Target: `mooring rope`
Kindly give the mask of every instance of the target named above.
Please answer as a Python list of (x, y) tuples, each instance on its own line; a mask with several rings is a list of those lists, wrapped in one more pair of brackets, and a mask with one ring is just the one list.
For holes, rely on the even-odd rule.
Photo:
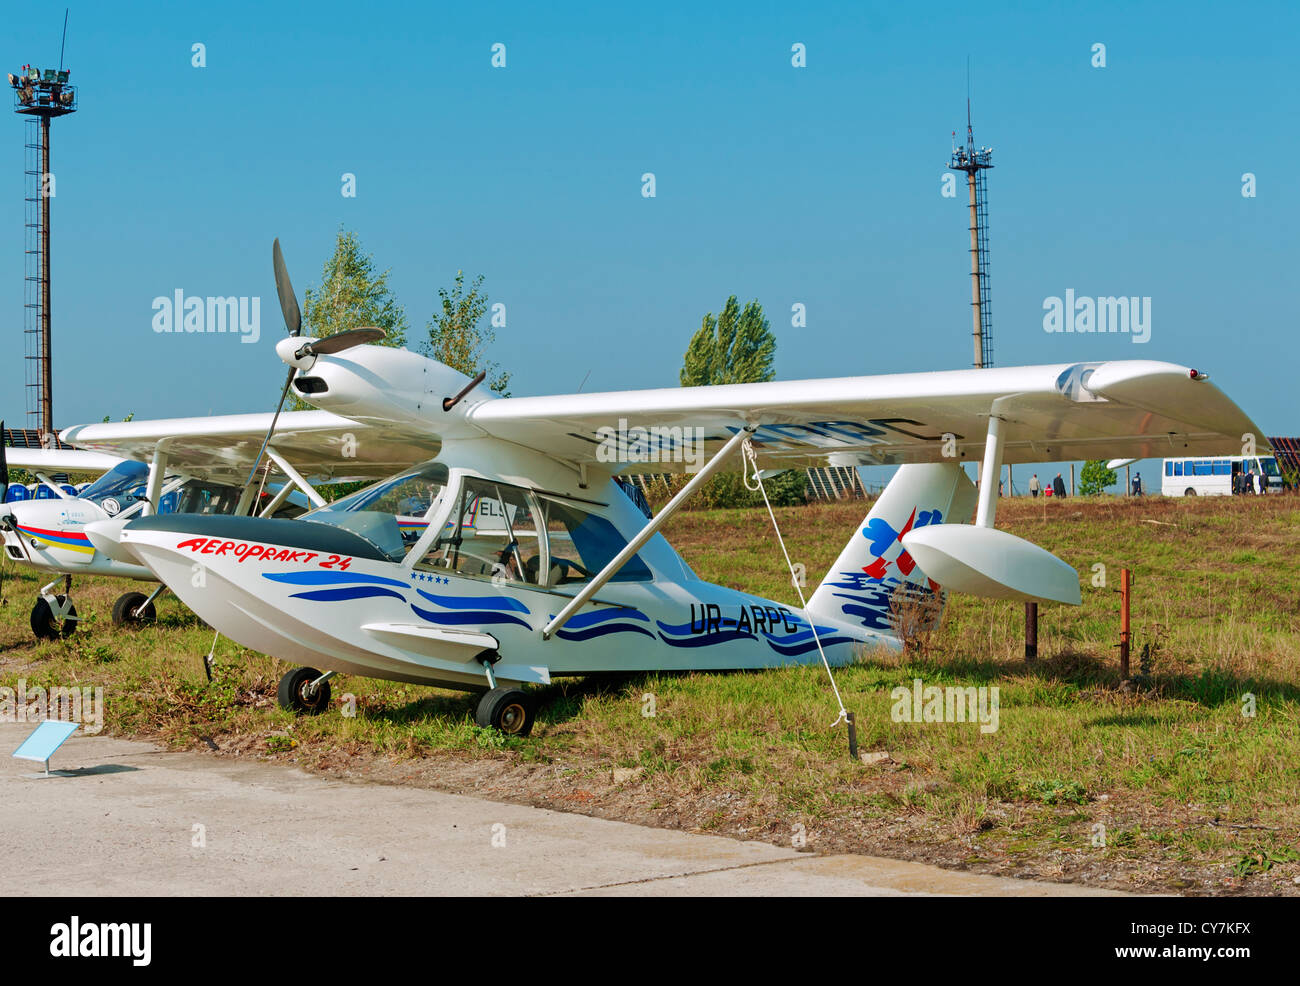
[[(741, 445), (744, 458), (742, 478), (746, 488), (752, 492), (756, 491), (761, 493), (780, 546), (791, 575), (791, 582), (799, 598), (801, 607), (807, 615), (809, 624), (824, 667), (830, 681), (839, 709), (839, 716), (831, 725), (831, 729), (842, 721), (848, 722), (848, 714), (821, 642), (812, 614), (807, 614), (807, 604), (798, 577), (783, 539), (778, 523), (764, 487), (758, 465), (757, 455), (749, 438), (746, 438)], [(750, 485), (751, 467), (754, 483)]]

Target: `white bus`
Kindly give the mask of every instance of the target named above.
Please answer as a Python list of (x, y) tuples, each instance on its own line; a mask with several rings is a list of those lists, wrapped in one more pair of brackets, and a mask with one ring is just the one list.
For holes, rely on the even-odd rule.
[(1166, 496), (1231, 495), (1234, 488), (1234, 478), (1248, 470), (1252, 472), (1253, 492), (1260, 492), (1260, 475), (1267, 477), (1267, 493), (1282, 492), (1283, 481), (1276, 459), (1270, 455), (1240, 456), (1211, 456), (1164, 459), (1161, 493)]

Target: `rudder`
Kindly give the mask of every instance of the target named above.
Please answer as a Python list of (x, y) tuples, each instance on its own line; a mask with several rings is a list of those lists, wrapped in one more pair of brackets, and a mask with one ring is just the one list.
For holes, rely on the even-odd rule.
[(900, 540), (909, 530), (934, 524), (970, 521), (976, 498), (976, 488), (958, 463), (902, 465), (898, 470), (808, 602), (808, 612), (859, 624), (877, 632), (895, 633), (897, 619), (890, 605), (899, 588), (914, 599), (942, 590), (929, 580), (903, 548)]

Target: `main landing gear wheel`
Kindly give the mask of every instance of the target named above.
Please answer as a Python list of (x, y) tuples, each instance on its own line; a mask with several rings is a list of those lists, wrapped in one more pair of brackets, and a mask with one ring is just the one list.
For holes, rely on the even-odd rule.
[(153, 603), (148, 601), (148, 597), (144, 594), (139, 592), (129, 592), (119, 597), (115, 602), (112, 613), (112, 621), (115, 626), (152, 624), (156, 621), (156, 611)]
[(306, 667), (293, 670), (283, 676), (278, 686), (277, 699), (283, 709), (297, 714), (318, 715), (329, 707), (331, 691), (329, 681), (322, 682), (313, 689), (311, 684), (322, 676), (322, 672)]
[(30, 622), (31, 628), (36, 638), (44, 640), (53, 640), (70, 636), (76, 629), (76, 607), (70, 603), (65, 595), (57, 595), (56, 600), (61, 610), (66, 604), (67, 610), (61, 626), (56, 619), (54, 610), (44, 597), (38, 597), (31, 613)]
[(496, 687), (487, 692), (478, 703), (475, 716), (476, 724), (484, 728), (494, 728), (508, 736), (524, 737), (529, 735), (534, 722), (535, 711), (532, 699), (526, 692), (516, 688)]

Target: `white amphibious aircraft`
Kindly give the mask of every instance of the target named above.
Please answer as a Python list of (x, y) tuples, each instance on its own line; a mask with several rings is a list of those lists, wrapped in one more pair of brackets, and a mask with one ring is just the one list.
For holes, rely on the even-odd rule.
[[(118, 532), (119, 542), (216, 630), (246, 646), (301, 665), (280, 682), (280, 704), (299, 712), (320, 712), (329, 705), (329, 677), (339, 672), (486, 692), (477, 707), (477, 723), (522, 736), (531, 729), (535, 706), (526, 685), (592, 672), (762, 668), (805, 662), (847, 663), (867, 645), (899, 646), (893, 599), (955, 590), (996, 598), (1080, 604), (1079, 575), (1051, 553), (995, 527), (996, 482), (977, 492), (960, 463), (980, 459), (984, 476), (997, 476), (1003, 463), (1221, 452), (1262, 431), (1202, 373), (1182, 366), (1152, 361), (1105, 362), (504, 399), (474, 388), (480, 381), (408, 351), (365, 345), (330, 354), (313, 353), (313, 342), (292, 336), (277, 346), (295, 389), (313, 404), (361, 423), (415, 432), (442, 442), (436, 458), (294, 520), (172, 514), (135, 519)], [(711, 474), (744, 461), (763, 471), (811, 465), (903, 464), (804, 607), (796, 608), (700, 580), (658, 532), (664, 523)], [(705, 464), (652, 520), (638, 510), (613, 478), (619, 471), (678, 471), (699, 460)]]

